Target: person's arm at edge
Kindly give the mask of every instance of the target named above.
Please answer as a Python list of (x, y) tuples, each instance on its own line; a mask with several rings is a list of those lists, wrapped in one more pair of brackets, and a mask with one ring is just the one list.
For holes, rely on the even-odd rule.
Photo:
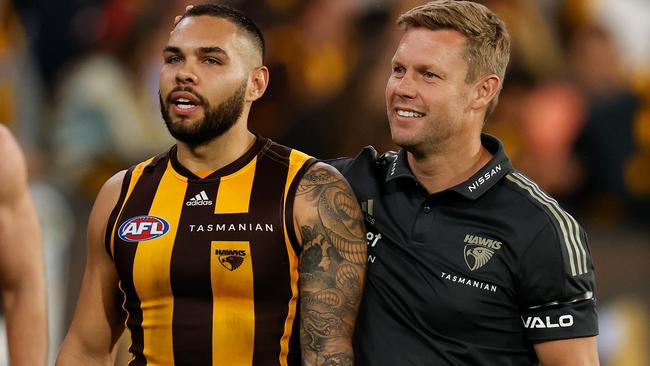
[(118, 200), (125, 171), (121, 171), (108, 180), (104, 185), (98, 195), (89, 218), (87, 239), (88, 243), (86, 265), (80, 293), (71, 326), (63, 342), (56, 362), (56, 366), (82, 365), (86, 366), (95, 365), (112, 365), (114, 356), (114, 346), (124, 329), (123, 318), (124, 314), (120, 308), (120, 304), (122, 297), (118, 288), (118, 276), (114, 265), (105, 248), (104, 238), (107, 222), (111, 212)]
[(7, 332), (10, 364), (18, 366), (25, 365), (45, 365), (47, 357), (47, 320), (44, 263), (41, 232), (37, 216), (29, 190), (27, 180), (27, 171), (24, 157), (17, 143), (6, 128), (0, 126), (0, 155), (4, 157), (0, 172), (0, 281), (7, 323)]
[(543, 366), (599, 366), (599, 361), (597, 347), (597, 337), (594, 336), (590, 337), (586, 337), (565, 339), (539, 342), (535, 343), (534, 347), (539, 360)]
[(331, 166), (321, 163), (316, 163), (308, 169), (298, 185), (294, 206), (294, 225), (298, 239), (302, 246), (299, 268), (300, 274), (300, 296), (301, 332), (300, 337), (302, 349), (303, 365), (321, 365), (326, 364), (353, 365), (354, 357), (352, 347), (352, 339), (358, 309), (364, 285), (367, 256), (367, 247), (362, 213), (352, 190), (343, 177)]

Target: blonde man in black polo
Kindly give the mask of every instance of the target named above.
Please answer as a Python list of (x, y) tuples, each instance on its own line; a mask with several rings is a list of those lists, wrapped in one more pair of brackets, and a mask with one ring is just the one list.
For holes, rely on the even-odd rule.
[(432, 1), (406, 12), (397, 21), (405, 30), (391, 63), (392, 71), (386, 89), (386, 106), (393, 140), (402, 150), (379, 156), (373, 148), (366, 148), (354, 159), (344, 158), (332, 163), (342, 171), (354, 189), (365, 213), (369, 250), (367, 283), (358, 319), (354, 345), (358, 364), (375, 366), (470, 365), (542, 365), (569, 366), (598, 364), (596, 337), (598, 333), (594, 293), (594, 269), (585, 234), (579, 223), (535, 183), (512, 167), (498, 139), (482, 133), (483, 124), (495, 106), (502, 85), (509, 56), (510, 41), (504, 23), (486, 7), (468, 1)]

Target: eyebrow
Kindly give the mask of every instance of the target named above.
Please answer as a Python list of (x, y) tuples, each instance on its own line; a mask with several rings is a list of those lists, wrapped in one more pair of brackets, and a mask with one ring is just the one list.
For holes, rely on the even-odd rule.
[[(228, 57), (227, 52), (219, 47), (216, 46), (212, 47), (198, 47), (197, 54), (203, 55), (216, 53)], [(183, 54), (180, 48), (175, 46), (167, 46), (163, 49), (163, 53)]]

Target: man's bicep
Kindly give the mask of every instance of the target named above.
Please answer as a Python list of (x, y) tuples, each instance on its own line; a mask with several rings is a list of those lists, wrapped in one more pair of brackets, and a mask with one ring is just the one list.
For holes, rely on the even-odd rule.
[[(350, 342), (362, 293), (365, 276), (366, 250), (365, 231), (361, 212), (355, 197), (346, 181), (331, 167), (324, 164), (315, 164), (305, 175), (298, 186), (294, 210), (296, 229), (300, 234), (302, 248), (299, 269), (300, 273), (301, 307), (301, 341), (304, 352), (338, 357), (342, 361), (352, 358)], [(309, 360), (309, 355), (304, 359)]]
[(24, 157), (17, 143), (7, 130), (0, 130), (0, 153), (5, 159), (0, 167), (0, 283), (4, 291), (15, 289), (19, 281), (29, 278), (29, 273), (42, 277), (43, 267), (40, 230), (36, 213), (29, 190), (27, 180), (27, 171)]
[(595, 366), (599, 365), (596, 337), (586, 337), (556, 340), (540, 342), (533, 344), (539, 360), (545, 366), (573, 366), (577, 365), (584, 366)]
[(0, 277), (3, 289), (13, 288), (26, 273), (36, 270), (42, 274), (42, 268), (43, 262), (42, 257), (40, 229), (35, 209), (26, 186), (18, 196), (0, 205)]

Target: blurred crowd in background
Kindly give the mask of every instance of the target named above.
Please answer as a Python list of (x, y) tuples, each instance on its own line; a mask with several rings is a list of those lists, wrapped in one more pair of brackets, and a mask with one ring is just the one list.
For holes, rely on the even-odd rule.
[[(650, 365), (650, 109), (650, 0), (480, 0), (506, 21), (513, 39), (512, 57), (499, 104), (484, 129), (502, 139), (514, 165), (538, 182), (587, 228), (597, 271), (601, 334), (599, 341), (602, 365)], [(189, 0), (0, 0), (0, 122), (11, 127), (28, 155), (32, 189), (44, 231), (50, 311), (50, 351), (54, 355), (67, 328), (80, 285), (85, 255), (85, 227), (92, 202), (104, 181), (118, 171), (163, 151), (173, 144), (160, 117), (158, 101), (158, 74), (162, 61), (161, 51), (172, 27), (174, 15), (182, 13)], [(321, 158), (355, 155), (363, 146), (371, 144), (382, 150), (393, 150), (385, 114), (384, 91), (394, 50), (401, 33), (394, 23), (398, 14), (424, 1), (404, 0), (235, 0), (222, 2), (243, 9), (260, 25), (268, 42), (265, 63), (271, 71), (270, 86), (265, 96), (252, 107), (251, 128), (263, 135)]]

